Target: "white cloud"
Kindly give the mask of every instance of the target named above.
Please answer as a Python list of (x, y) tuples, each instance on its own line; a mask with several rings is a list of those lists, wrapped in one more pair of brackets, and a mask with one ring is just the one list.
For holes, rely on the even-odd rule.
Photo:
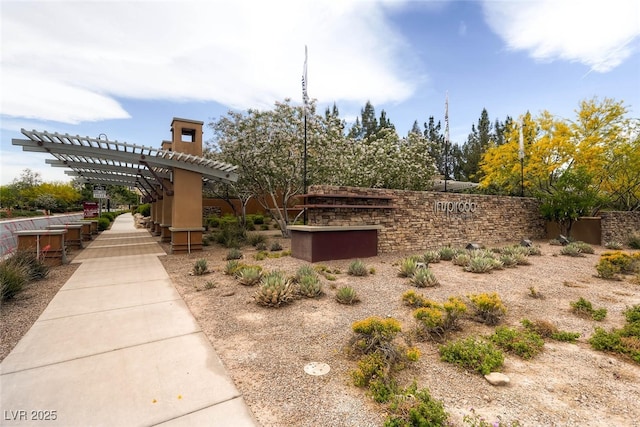
[(386, 23), (384, 13), (395, 2), (351, 1), (330, 2), (298, 1), (256, 1), (129, 2), (2, 2), (2, 113), (7, 117), (21, 117), (70, 123), (130, 117), (117, 100), (123, 98), (186, 101), (215, 101), (235, 108), (266, 107), (286, 97), (301, 98), (301, 78), (305, 43), (309, 48), (309, 95), (322, 101), (371, 101), (375, 104), (402, 101), (411, 95), (420, 76), (393, 65), (405, 63), (400, 56), (405, 43)]
[(527, 50), (533, 58), (540, 60), (564, 60), (580, 62), (599, 72), (607, 72), (619, 65), (637, 49), (640, 32), (640, 3), (636, 0), (611, 0), (607, 1), (593, 0), (578, 1), (572, 0), (504, 1), (485, 0), (483, 6), (486, 19), (489, 25), (507, 44), (511, 50)]

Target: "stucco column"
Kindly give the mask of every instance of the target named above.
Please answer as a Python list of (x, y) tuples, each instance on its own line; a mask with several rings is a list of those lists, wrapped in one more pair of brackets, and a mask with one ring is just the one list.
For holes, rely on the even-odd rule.
[(171, 233), (169, 229), (172, 224), (173, 196), (173, 191), (167, 191), (166, 188), (172, 188), (170, 181), (167, 179), (163, 179), (165, 191), (164, 189), (163, 194), (163, 205), (161, 218), (160, 222), (161, 232), (161, 242), (171, 242)]

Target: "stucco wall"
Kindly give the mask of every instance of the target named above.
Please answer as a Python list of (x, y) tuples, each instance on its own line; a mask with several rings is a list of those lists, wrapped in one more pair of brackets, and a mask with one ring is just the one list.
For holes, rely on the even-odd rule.
[(602, 243), (615, 242), (626, 243), (630, 235), (634, 233), (640, 233), (640, 212), (636, 211), (629, 212), (619, 211), (612, 211), (608, 212), (604, 211), (600, 213), (602, 234)]
[[(380, 253), (434, 249), (449, 244), (456, 246), (463, 246), (470, 242), (478, 243), (487, 245), (523, 239), (540, 239), (545, 237), (545, 222), (539, 214), (539, 204), (535, 199), (527, 198), (475, 195), (435, 192), (424, 192), (327, 186), (311, 186), (308, 193), (319, 194), (350, 194), (394, 197), (388, 201), (376, 200), (373, 204), (379, 205), (388, 203), (396, 208), (390, 209), (364, 209), (334, 208), (310, 209), (308, 215), (308, 225), (381, 225), (378, 247)], [(361, 200), (341, 199), (339, 204), (361, 203)]]

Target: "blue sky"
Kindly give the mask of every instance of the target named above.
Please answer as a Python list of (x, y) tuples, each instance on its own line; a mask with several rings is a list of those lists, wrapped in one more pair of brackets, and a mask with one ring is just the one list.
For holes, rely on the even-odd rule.
[[(12, 138), (21, 138), (20, 128), (33, 129), (95, 137), (104, 132), (109, 139), (156, 147), (170, 136), (171, 118), (180, 117), (209, 122), (225, 114), (229, 109), (268, 108), (285, 97), (301, 103), (301, 79), (305, 44), (308, 48), (308, 91), (322, 109), (336, 102), (343, 118), (351, 123), (369, 99), (379, 114), (383, 108), (402, 136), (417, 119), (421, 125), (431, 116), (444, 122), (444, 99), (448, 91), (451, 141), (462, 144), (485, 107), (492, 121), (547, 110), (560, 117), (572, 120), (581, 100), (607, 97), (626, 102), (632, 117), (640, 117), (640, 3), (634, 0), (414, 1), (389, 0), (209, 1), (24, 1), (0, 0), (1, 51), (0, 100), (1, 109), (0, 184), (8, 184), (26, 167), (40, 173), (45, 181), (69, 181), (63, 170), (45, 165), (46, 155), (27, 153), (10, 143)], [(213, 135), (205, 125), (205, 141)]]

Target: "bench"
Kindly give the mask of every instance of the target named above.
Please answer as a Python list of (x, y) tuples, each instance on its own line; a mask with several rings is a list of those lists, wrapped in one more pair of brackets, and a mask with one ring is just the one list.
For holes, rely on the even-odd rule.
[(52, 230), (66, 230), (67, 232), (65, 236), (65, 247), (74, 247), (78, 249), (83, 249), (82, 238), (82, 224), (67, 224), (65, 225), (49, 225), (45, 228)]
[(62, 229), (58, 230), (50, 229), (37, 230), (26, 230), (14, 231), (13, 233), (17, 238), (17, 249), (20, 251), (25, 251), (33, 253), (47, 265), (51, 266), (55, 266), (67, 263), (65, 247), (65, 235), (68, 231)]

